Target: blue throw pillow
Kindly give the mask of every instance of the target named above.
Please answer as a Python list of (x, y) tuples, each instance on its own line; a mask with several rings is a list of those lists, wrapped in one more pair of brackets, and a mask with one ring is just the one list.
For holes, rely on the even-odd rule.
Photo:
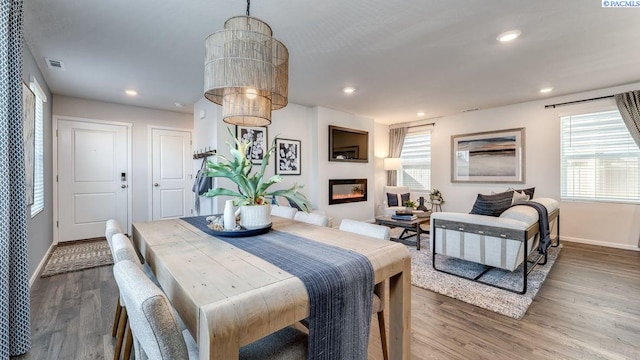
[(507, 191), (507, 192), (489, 195), (478, 194), (477, 198), (470, 213), (472, 214), (485, 215), (497, 217), (501, 215), (501, 213), (508, 209), (512, 204), (513, 195), (513, 191)]
[(404, 206), (405, 202), (410, 201), (410, 193), (406, 193), (404, 194), (400, 194), (401, 200), (401, 206)]
[(389, 207), (393, 207), (398, 206), (398, 199), (397, 194), (393, 193), (387, 193), (387, 203)]

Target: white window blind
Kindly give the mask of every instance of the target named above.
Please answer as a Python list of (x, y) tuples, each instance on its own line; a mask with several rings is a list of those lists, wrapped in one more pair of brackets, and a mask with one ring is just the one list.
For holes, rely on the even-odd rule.
[(35, 146), (34, 153), (34, 202), (31, 208), (31, 217), (33, 218), (44, 209), (44, 147), (43, 140), (44, 136), (43, 132), (44, 122), (44, 104), (47, 100), (46, 95), (35, 79), (30, 82), (30, 88), (36, 96), (35, 123), (35, 127), (34, 142)]
[(561, 117), (561, 199), (620, 202), (640, 202), (640, 151), (630, 135), (618, 111), (614, 110), (601, 112)]
[(421, 127), (410, 128), (408, 133), (405, 137), (401, 154), (402, 170), (398, 172), (399, 176), (398, 183), (403, 186), (408, 186), (411, 191), (428, 191), (431, 187), (431, 126)]

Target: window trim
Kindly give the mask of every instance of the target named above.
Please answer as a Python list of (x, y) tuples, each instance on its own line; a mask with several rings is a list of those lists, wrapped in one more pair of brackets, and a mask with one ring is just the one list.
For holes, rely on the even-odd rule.
[[(428, 161), (429, 169), (429, 188), (423, 189), (418, 189), (410, 188), (410, 193), (426, 193), (430, 192), (432, 185), (432, 178), (431, 174), (432, 168), (432, 151), (433, 129), (433, 125), (423, 125), (417, 126), (409, 127), (405, 138), (414, 135), (428, 134), (430, 138), (429, 143), (429, 163)], [(402, 150), (400, 156), (402, 164), (402, 168), (396, 172), (396, 181), (399, 186), (407, 186), (402, 183), (402, 174), (404, 171), (404, 163), (402, 160)], [(404, 148), (404, 142), (403, 145)]]
[[(29, 87), (34, 93), (36, 98), (36, 117), (34, 128), (35, 132), (34, 136), (35, 140), (34, 145), (34, 202), (31, 206), (30, 211), (30, 215), (32, 219), (44, 211), (45, 205), (45, 198), (44, 193), (45, 189), (44, 172), (44, 111), (45, 113), (44, 105), (47, 101), (47, 97), (45, 93), (35, 77), (31, 75)], [(41, 196), (36, 197), (36, 188), (42, 189)], [(41, 107), (40, 111), (37, 111), (38, 107)]]
[(601, 203), (612, 204), (635, 205), (640, 205), (640, 196), (636, 199), (603, 198), (594, 198), (586, 197), (568, 196), (563, 194), (563, 167), (564, 159), (562, 155), (563, 153), (563, 145), (562, 141), (563, 137), (562, 126), (562, 118), (569, 116), (576, 116), (614, 111), (619, 111), (613, 99), (605, 99), (588, 105), (577, 105), (572, 107), (566, 111), (558, 112), (558, 116), (560, 133), (560, 197), (561, 201), (577, 203)]

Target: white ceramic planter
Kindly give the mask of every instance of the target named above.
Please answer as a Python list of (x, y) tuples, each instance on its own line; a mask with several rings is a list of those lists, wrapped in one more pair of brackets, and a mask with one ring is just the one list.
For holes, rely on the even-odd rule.
[(244, 206), (240, 206), (240, 225), (246, 229), (257, 229), (267, 227), (271, 222), (270, 207), (269, 203), (264, 205)]

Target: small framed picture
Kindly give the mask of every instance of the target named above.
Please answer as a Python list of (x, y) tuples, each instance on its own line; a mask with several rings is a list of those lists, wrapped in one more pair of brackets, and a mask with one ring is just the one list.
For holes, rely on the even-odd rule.
[(279, 175), (301, 175), (301, 140), (296, 140), (276, 138), (276, 166), (275, 173)]
[(258, 127), (236, 126), (236, 137), (242, 141), (248, 140), (252, 142), (250, 146), (247, 149), (247, 158), (251, 160), (252, 164), (257, 165), (261, 165), (265, 154), (269, 146), (266, 127)]

